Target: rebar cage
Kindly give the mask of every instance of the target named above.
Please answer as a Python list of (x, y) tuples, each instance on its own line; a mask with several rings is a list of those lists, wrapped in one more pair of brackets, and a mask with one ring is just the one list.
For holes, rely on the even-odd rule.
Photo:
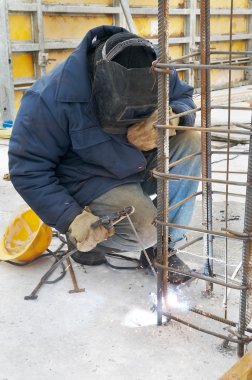
[[(169, 60), (169, 1), (159, 0), (158, 11), (158, 32), (159, 54), (158, 59), (153, 65), (155, 70), (158, 74), (158, 120), (156, 125), (158, 136), (158, 158), (157, 167), (152, 173), (157, 180), (158, 191), (157, 204), (157, 231), (158, 239), (157, 250), (158, 254), (156, 266), (158, 271), (157, 282), (157, 323), (162, 324), (164, 315), (168, 321), (172, 319), (204, 332), (223, 339), (224, 343), (231, 342), (236, 343), (238, 348), (238, 356), (242, 356), (246, 345), (252, 340), (252, 329), (248, 327), (251, 320), (252, 297), (251, 293), (252, 279), (252, 246), (251, 242), (252, 220), (252, 124), (236, 123), (235, 129), (232, 124), (232, 110), (239, 112), (251, 112), (251, 106), (232, 106), (232, 73), (236, 70), (252, 71), (252, 66), (233, 65), (234, 59), (242, 55), (251, 56), (252, 51), (232, 51), (233, 21), (234, 3), (230, 0), (229, 16), (230, 20), (229, 41), (229, 51), (212, 51), (210, 47), (210, 0), (200, 0), (200, 49), (176, 60)], [(169, 125), (169, 73), (171, 68), (196, 70), (200, 72), (201, 84), (201, 103), (196, 109), (188, 112), (196, 112), (201, 114), (201, 127), (189, 127), (201, 134), (202, 177), (195, 177), (168, 173), (171, 166), (169, 159), (169, 130), (185, 131), (189, 128), (185, 126), (175, 127)], [(210, 298), (213, 294), (213, 286), (217, 287), (221, 286), (224, 291), (223, 309), (224, 316), (214, 314), (201, 308), (190, 306), (188, 310), (226, 325), (225, 329), (229, 331), (229, 335), (221, 334), (184, 320), (177, 316), (167, 304), (170, 288), (167, 284), (169, 272), (177, 272), (181, 274), (189, 274), (194, 279), (201, 279), (205, 288), (204, 295)], [(177, 271), (168, 266), (168, 243), (170, 227), (182, 229), (192, 234), (192, 239), (178, 250), (182, 251), (199, 243), (203, 261), (203, 271)], [(201, 198), (202, 212), (202, 220), (199, 224), (186, 226), (169, 223), (169, 211), (188, 201), (193, 197)], [(173, 206), (169, 206), (169, 182), (175, 180), (199, 181), (202, 189)], [(211, 70), (228, 70), (228, 93), (225, 105), (213, 105), (211, 99)], [(243, 226), (239, 231), (230, 227), (228, 222), (230, 197), (245, 197), (243, 219)], [(216, 194), (222, 197), (224, 207), (223, 214), (224, 228), (215, 228), (213, 221), (213, 199)], [(239, 292), (239, 308), (237, 320), (228, 320), (230, 288)], [(211, 126), (211, 113), (217, 109), (226, 109), (227, 115), (226, 126), (216, 128)], [(234, 248), (238, 258), (240, 253), (239, 262), (232, 276), (229, 275), (229, 255), (230, 247)], [(231, 161), (235, 155), (244, 157), (244, 165), (242, 170), (232, 170)], [(240, 149), (233, 145), (233, 136), (241, 136), (247, 140), (248, 150)], [(217, 154), (221, 155), (227, 164), (225, 170), (214, 170), (214, 158)], [(213, 142), (213, 135), (224, 137), (225, 142), (215, 148)], [(224, 248), (215, 256), (216, 244), (220, 239), (224, 244)], [(222, 274), (215, 270), (214, 262), (223, 262)], [(223, 62), (217, 64), (213, 57), (217, 54), (221, 54)], [(239, 281), (235, 280), (235, 276), (240, 269), (241, 273)], [(223, 192), (216, 189), (216, 185), (224, 187)], [(239, 189), (234, 192), (230, 191), (231, 186)], [(240, 188), (246, 189), (245, 194), (241, 195)], [(191, 160), (191, 154), (182, 160)], [(171, 164), (173, 166), (180, 164), (181, 160)], [(240, 180), (241, 176), (245, 176), (246, 180)]]

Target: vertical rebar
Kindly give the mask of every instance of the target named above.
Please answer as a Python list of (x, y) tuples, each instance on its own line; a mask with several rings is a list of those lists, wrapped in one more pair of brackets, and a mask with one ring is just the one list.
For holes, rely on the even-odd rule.
[[(251, 235), (252, 231), (252, 136), (250, 136), (249, 150), (248, 169), (247, 180), (248, 184), (246, 192), (245, 210), (244, 223), (244, 233), (250, 235), (250, 239), (249, 239), (243, 243), (242, 256), (242, 277), (241, 284), (249, 287), (248, 290), (241, 290), (240, 300), (239, 321), (238, 330), (239, 334), (244, 335), (245, 330), (251, 319), (252, 313), (252, 247)], [(238, 356), (240, 357), (244, 355), (244, 344), (238, 344)]]
[[(158, 61), (164, 63), (168, 63), (169, 59), (168, 51), (169, 49), (169, 0), (159, 0), (158, 5), (158, 45), (159, 49), (158, 56)], [(169, 78), (168, 74), (158, 73), (158, 124), (165, 125), (169, 123)], [(158, 129), (157, 166), (158, 170), (162, 172), (168, 172), (169, 168), (169, 131), (166, 129)], [(162, 179), (158, 179), (157, 184), (157, 214), (158, 220), (168, 221), (168, 202), (169, 194), (168, 181)], [(162, 297), (166, 296), (168, 284), (168, 271), (165, 269), (158, 269), (157, 284), (157, 323), (162, 325), (162, 310), (163, 306)], [(168, 263), (168, 228), (164, 226), (158, 225), (157, 230), (157, 261), (167, 267)]]
[[(210, 65), (210, 0), (200, 0), (200, 38), (201, 60), (201, 64)], [(211, 98), (210, 75), (210, 70), (204, 68), (201, 72), (201, 128), (207, 128), (211, 127)], [(202, 200), (202, 219), (203, 227), (204, 225), (207, 231), (212, 229), (212, 188), (211, 183), (206, 182), (202, 184), (202, 193), (203, 191)], [(201, 132), (202, 156), (202, 176), (206, 178), (211, 178), (211, 133)], [(213, 240), (211, 235), (205, 233), (204, 238), (204, 253), (207, 259), (205, 264), (204, 273), (208, 275), (213, 275)], [(206, 291), (211, 292), (213, 288), (213, 283), (206, 283)]]
[[(232, 63), (232, 43), (233, 21), (233, 0), (231, 0), (230, 9), (230, 19), (229, 42), (229, 65), (233, 64)], [(228, 131), (230, 131), (231, 125), (231, 92), (232, 76), (232, 72), (233, 71), (229, 70), (228, 85)], [(229, 179), (230, 165), (230, 133), (227, 134), (228, 139), (227, 144), (227, 154), (226, 175), (226, 181), (230, 180)], [(225, 208), (225, 225), (226, 231), (228, 228), (228, 200), (229, 190), (229, 186), (227, 183), (226, 187)], [(225, 242), (225, 280), (227, 283), (228, 277), (227, 265), (228, 263), (228, 240), (226, 237)], [(228, 318), (227, 317), (228, 290), (226, 286), (225, 290), (224, 301), (224, 318)]]

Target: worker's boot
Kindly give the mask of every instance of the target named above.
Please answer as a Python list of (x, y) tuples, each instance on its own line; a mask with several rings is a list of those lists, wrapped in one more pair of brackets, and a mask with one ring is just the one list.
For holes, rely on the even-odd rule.
[[(98, 252), (94, 251), (86, 252), (77, 251), (71, 255), (71, 258), (76, 262), (82, 265), (89, 265), (91, 266), (100, 265), (106, 262), (105, 254)], [(67, 239), (68, 250), (70, 251), (76, 248), (72, 242), (71, 242), (67, 236), (66, 235)]]
[[(172, 249), (169, 249), (168, 252), (169, 252), (168, 261), (168, 266), (178, 270), (189, 271), (190, 271), (190, 268), (175, 254), (176, 250)], [(192, 277), (185, 275), (181, 274), (172, 272), (169, 271), (169, 282), (173, 284), (181, 284), (189, 280)], [(157, 254), (157, 249), (152, 247), (146, 249), (146, 253), (147, 253), (149, 258), (153, 265)], [(140, 264), (142, 268), (149, 268), (149, 264), (143, 252), (141, 252), (140, 259)]]
[(82, 265), (87, 265), (91, 266), (100, 265), (106, 263), (106, 259), (104, 254), (103, 253), (91, 251), (92, 252), (84, 252), (76, 251), (71, 257), (74, 261)]

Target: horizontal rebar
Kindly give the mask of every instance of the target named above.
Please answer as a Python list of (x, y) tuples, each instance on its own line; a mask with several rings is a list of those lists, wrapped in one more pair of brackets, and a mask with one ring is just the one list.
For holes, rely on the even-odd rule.
[(252, 134), (252, 130), (250, 131), (232, 130), (228, 129), (216, 128), (213, 127), (209, 128), (196, 127), (182, 126), (174, 126), (166, 124), (163, 125), (154, 123), (154, 125), (156, 128), (183, 131), (187, 130), (192, 131), (206, 132), (211, 133), (211, 132), (218, 133), (224, 133), (229, 135), (233, 134), (248, 135), (250, 136)]
[(242, 128), (252, 131), (252, 127), (244, 124), (235, 122), (236, 123), (232, 123), (235, 125)]
[(170, 117), (169, 116), (169, 120), (171, 120), (175, 119), (179, 117), (185, 116), (190, 114), (195, 113), (201, 110), (201, 107), (196, 107), (198, 108), (187, 110), (189, 111), (180, 112), (182, 113), (177, 113), (174, 115)]
[(181, 251), (190, 246), (198, 242), (199, 240), (200, 242), (203, 238), (204, 237), (199, 237), (197, 238), (196, 238), (179, 247), (178, 250)]
[(163, 173), (159, 172), (155, 169), (153, 169), (152, 172), (154, 177), (157, 178), (161, 178), (173, 180), (184, 180), (184, 179), (188, 180), (204, 182), (211, 183), (228, 184), (238, 186), (248, 186), (248, 187), (252, 186), (252, 183), (234, 181), (226, 180), (222, 180), (209, 178), (205, 178), (193, 176), (189, 176), (178, 174)]
[[(230, 150), (229, 155), (247, 155), (250, 153), (247, 151), (231, 151)], [(225, 151), (213, 150), (211, 153), (213, 154), (211, 155), (216, 154), (221, 154), (223, 155), (228, 153)]]
[[(237, 55), (248, 54), (252, 55), (252, 51), (232, 51), (231, 54)], [(228, 55), (231, 53), (228, 51), (214, 50), (210, 52), (212, 53), (210, 54), (221, 54)]]
[(158, 224), (162, 225), (166, 225), (169, 227), (171, 227), (186, 230), (203, 233), (203, 234), (207, 234), (224, 238), (236, 239), (239, 240), (252, 240), (252, 236), (239, 232), (231, 231), (234, 233), (223, 233), (219, 231), (213, 230), (208, 229), (208, 230), (200, 228), (187, 226), (183, 225), (180, 225), (168, 222), (167, 223), (160, 221), (157, 219), (155, 219), (155, 223)]
[(178, 322), (194, 329), (222, 339), (226, 341), (229, 341), (235, 343), (249, 343), (252, 339), (246, 336), (243, 338), (237, 338), (237, 339), (226, 336), (222, 334), (219, 334), (215, 332), (205, 329), (202, 328), (198, 326), (183, 320), (165, 312), (163, 312), (163, 314), (168, 320), (170, 319), (174, 320)]
[(224, 109), (239, 110), (248, 111), (252, 111), (252, 107), (248, 107), (236, 106), (232, 106), (228, 107), (230, 106), (220, 105), (214, 105), (210, 108), (215, 109)]
[(181, 61), (187, 58), (189, 58), (197, 56), (201, 53), (197, 52), (194, 52), (194, 53), (184, 55), (180, 57), (173, 59), (169, 60), (169, 64), (170, 63)]
[(194, 271), (185, 271), (181, 269), (176, 269), (173, 267), (165, 266), (155, 261), (154, 266), (162, 269), (166, 269), (170, 272), (176, 273), (195, 278), (210, 282), (228, 288), (239, 290), (244, 290), (249, 289), (249, 287), (244, 285), (239, 285), (228, 282), (225, 282), (217, 279), (213, 277), (201, 274)]
[(175, 161), (168, 165), (169, 170), (170, 169), (184, 162), (185, 161), (189, 160), (196, 156), (201, 155), (201, 152), (196, 152), (198, 153), (194, 153), (186, 156), (176, 161)]
[(180, 206), (185, 203), (189, 200), (199, 195), (202, 195), (202, 191), (198, 191), (200, 192), (195, 192), (190, 195), (182, 200), (180, 201), (168, 208), (168, 212), (172, 211), (173, 210), (179, 206)]
[[(246, 194), (242, 194), (230, 192), (229, 193), (230, 196), (239, 197), (243, 197), (244, 199), (245, 195)], [(216, 194), (225, 195), (226, 193), (227, 192), (219, 191), (214, 191), (216, 190), (212, 191), (212, 194)]]
[(154, 62), (153, 64), (154, 68), (155, 71), (160, 72), (166, 73), (170, 73), (170, 69), (168, 68), (191, 68), (197, 70), (202, 70), (206, 69), (213, 70), (241, 70), (250, 71), (252, 70), (252, 66), (245, 66), (229, 65), (225, 65), (215, 64), (217, 65), (209, 64), (197, 64), (199, 63), (192, 64), (188, 63), (180, 64), (158, 63)]
[[(206, 317), (217, 321), (221, 323), (227, 324), (234, 327), (237, 327), (237, 323), (233, 321), (223, 318), (208, 312), (198, 309), (194, 307), (190, 307), (189, 310), (195, 313)], [(246, 331), (250, 333), (252, 333), (252, 329), (250, 328), (246, 328)]]

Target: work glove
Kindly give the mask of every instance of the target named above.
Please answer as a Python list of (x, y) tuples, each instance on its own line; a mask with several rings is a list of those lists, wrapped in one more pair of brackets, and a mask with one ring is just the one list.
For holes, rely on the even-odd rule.
[(100, 224), (97, 228), (92, 228), (91, 225), (96, 222), (100, 218), (91, 213), (91, 211), (86, 207), (81, 214), (75, 217), (72, 223), (70, 224), (68, 232), (70, 241), (76, 246), (78, 250), (83, 252), (87, 252), (95, 248), (97, 244), (107, 239), (115, 234), (114, 227), (108, 230)]
[[(148, 151), (153, 149), (157, 147), (157, 129), (153, 125), (157, 120), (157, 111), (155, 111), (150, 117), (135, 124), (129, 127), (127, 131), (127, 138), (130, 143), (135, 146), (139, 149), (143, 151)], [(170, 125), (176, 127), (179, 123), (179, 117), (170, 120)], [(169, 130), (169, 136), (174, 136), (177, 132), (174, 130)], [(170, 106), (169, 113), (170, 117), (176, 115), (172, 110)]]

